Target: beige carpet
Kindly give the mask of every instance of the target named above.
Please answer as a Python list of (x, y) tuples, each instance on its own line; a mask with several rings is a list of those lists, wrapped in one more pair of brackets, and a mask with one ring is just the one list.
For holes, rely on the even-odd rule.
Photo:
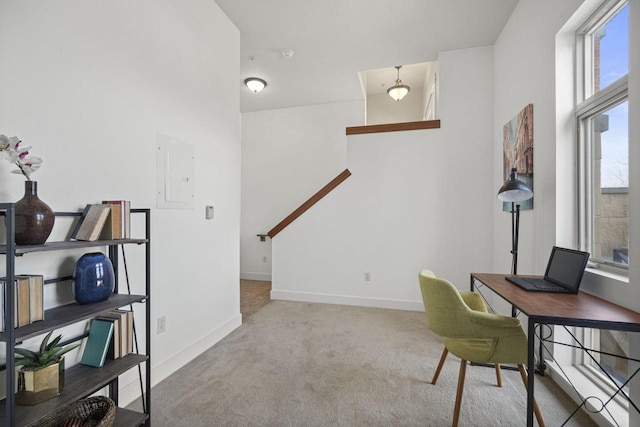
[(242, 315), (243, 323), (247, 321), (249, 317), (270, 302), (271, 281), (240, 280), (240, 310)]
[[(437, 385), (431, 385), (430, 381), (442, 350), (441, 341), (427, 329), (424, 313), (331, 305), (273, 301), (251, 316), (245, 324), (183, 368), (155, 387), (152, 392), (152, 426), (447, 426), (451, 423), (459, 364), (459, 360), (450, 356)], [(460, 422), (460, 426), (525, 426), (526, 394), (518, 372), (503, 371), (503, 388), (496, 387), (494, 369), (473, 366), (468, 369)], [(536, 394), (548, 427), (561, 425), (575, 407), (549, 378), (537, 376)], [(581, 413), (566, 425), (579, 426), (593, 425), (587, 416)]]

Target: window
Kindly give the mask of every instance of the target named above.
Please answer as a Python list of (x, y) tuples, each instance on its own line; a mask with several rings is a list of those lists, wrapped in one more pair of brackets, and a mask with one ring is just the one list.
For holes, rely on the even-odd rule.
[(580, 224), (581, 248), (591, 253), (592, 261), (623, 270), (629, 266), (628, 241), (628, 172), (629, 168), (628, 109), (628, 2), (617, 1), (608, 3), (580, 30), (577, 56), (581, 65), (583, 87), (578, 88), (579, 100), (576, 110), (579, 140)]
[[(578, 93), (576, 113), (578, 131), (579, 177), (580, 247), (591, 253), (591, 260), (603, 267), (626, 275), (630, 260), (628, 249), (629, 239), (628, 210), (629, 162), (628, 113), (628, 84), (629, 22), (627, 1), (614, 0), (606, 2), (585, 24), (578, 33), (576, 46)], [(604, 379), (603, 383), (623, 384), (629, 378), (626, 361), (609, 355), (629, 355), (629, 336), (627, 332), (604, 331), (584, 329), (585, 344), (603, 353), (593, 355), (595, 360), (585, 357), (575, 362), (594, 374), (593, 378)]]

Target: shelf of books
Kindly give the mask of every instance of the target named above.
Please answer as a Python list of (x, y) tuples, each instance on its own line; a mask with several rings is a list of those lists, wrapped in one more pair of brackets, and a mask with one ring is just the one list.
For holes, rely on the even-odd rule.
[[(69, 304), (46, 310), (42, 321), (32, 323), (15, 329), (14, 332), (14, 340), (17, 342), (40, 335), (47, 332), (82, 321), (91, 319), (103, 314), (109, 313), (113, 310), (138, 302), (144, 302), (148, 296), (144, 295), (112, 294), (107, 300), (92, 304), (84, 305), (76, 303)], [(7, 337), (6, 331), (0, 334), (0, 341), (6, 341)]]
[[(5, 343), (6, 364), (0, 368), (5, 370), (7, 395), (0, 404), (0, 425), (21, 426), (36, 425), (52, 413), (72, 403), (102, 390), (118, 404), (118, 377), (129, 370), (138, 366), (143, 412), (117, 407), (114, 426), (149, 425), (151, 376), (150, 359), (150, 209), (130, 209), (128, 201), (105, 201), (100, 204), (90, 204), (81, 212), (57, 212), (56, 216), (77, 217), (70, 234), (72, 240), (49, 242), (39, 245), (16, 245), (12, 235), (7, 235), (6, 244), (0, 246), (0, 253), (6, 260), (5, 269), (0, 280), (0, 304), (3, 314), (0, 318), (0, 341)], [(16, 258), (35, 252), (65, 251), (98, 247), (108, 250), (108, 255), (112, 262), (116, 281), (115, 291), (106, 300), (90, 304), (70, 303), (45, 310), (46, 303), (44, 290), (48, 284), (73, 282), (69, 271), (67, 275), (46, 278), (40, 274), (19, 274), (20, 263), (16, 264)], [(16, 405), (16, 379), (17, 373), (14, 352), (17, 344), (55, 330), (85, 321), (88, 333), (71, 338), (68, 343), (84, 341), (81, 363), (64, 370), (64, 387), (58, 395), (32, 406)], [(124, 250), (125, 245), (143, 246), (144, 256), (143, 276), (136, 275), (139, 282), (136, 289), (144, 288), (144, 293), (131, 294)], [(134, 322), (134, 306), (144, 305), (145, 340), (142, 353), (138, 347)], [(131, 237), (130, 214), (142, 214), (144, 218), (144, 237)], [(0, 217), (7, 217), (7, 224), (15, 223), (15, 203), (0, 203)], [(118, 278), (127, 283), (126, 292), (118, 291)], [(68, 252), (58, 257), (63, 259), (69, 256)], [(122, 250), (122, 260), (118, 257)]]

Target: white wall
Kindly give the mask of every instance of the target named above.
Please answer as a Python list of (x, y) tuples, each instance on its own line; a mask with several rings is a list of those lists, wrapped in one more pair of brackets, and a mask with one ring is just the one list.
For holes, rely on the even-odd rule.
[[(596, 0), (574, 0), (562, 2), (531, 0), (520, 0), (510, 19), (495, 45), (495, 99), (494, 140), (500, 141), (502, 133), (502, 126), (526, 104), (534, 103), (534, 152), (535, 208), (522, 214), (518, 273), (538, 273), (543, 271), (552, 245), (557, 244), (569, 246), (576, 246), (575, 156), (574, 118), (571, 110), (574, 102), (572, 46), (575, 28), (569, 20), (582, 5), (589, 7), (600, 2)], [(629, 108), (630, 162), (635, 165), (630, 170), (630, 182), (640, 182), (640, 146), (639, 142), (640, 124), (633, 117), (640, 117), (640, 78), (637, 72), (640, 68), (640, 30), (640, 3), (636, 0), (630, 0), (630, 19)], [(640, 264), (633, 263), (629, 272), (629, 282), (589, 271), (585, 274), (582, 289), (637, 311), (640, 310), (640, 288), (636, 285), (640, 277)], [(499, 212), (496, 205), (494, 217), (496, 236), (494, 270), (507, 271), (510, 259), (509, 248), (510, 230), (507, 215)], [(634, 230), (640, 229), (640, 188), (631, 184), (629, 196), (630, 253), (640, 253), (640, 240)], [(502, 163), (501, 147), (496, 144), (494, 155), (494, 184), (497, 189), (502, 181), (500, 174)], [(631, 352), (637, 355), (640, 343), (635, 334), (631, 334)], [(640, 383), (631, 383), (631, 395), (640, 398)], [(628, 425), (638, 425), (640, 415), (633, 410)], [(582, 19), (586, 19), (591, 12), (585, 12)]]
[[(538, 273), (544, 270), (551, 248), (556, 241), (555, 189), (556, 185), (556, 148), (555, 131), (556, 127), (555, 104), (556, 95), (555, 76), (555, 35), (581, 2), (577, 0), (566, 1), (558, 3), (551, 0), (537, 1), (525, 0), (519, 2), (495, 45), (495, 65), (494, 162), (493, 175), (496, 192), (504, 180), (502, 173), (502, 130), (504, 125), (529, 103), (533, 103), (534, 141), (534, 210), (522, 211), (518, 260), (518, 273)], [(495, 262), (494, 267), (496, 271), (509, 271), (511, 258), (510, 249), (511, 230), (509, 213), (501, 212), (500, 202), (493, 205), (496, 239), (494, 247)], [(571, 141), (560, 141), (571, 145)]]
[[(573, 72), (564, 70), (572, 64), (571, 48), (561, 56), (556, 57), (556, 45), (565, 48), (566, 41), (572, 39), (573, 29), (562, 29), (583, 2), (579, 0), (563, 2), (525, 0), (520, 1), (495, 45), (495, 104), (494, 139), (499, 142), (502, 137), (502, 126), (529, 102), (534, 104), (534, 210), (522, 212), (518, 273), (538, 273), (544, 270), (552, 244), (576, 246), (575, 175), (575, 140), (572, 111), (574, 91), (569, 80), (573, 78)], [(640, 309), (637, 287), (611, 282), (588, 271), (582, 288), (636, 310)], [(510, 225), (508, 214), (499, 211), (496, 204), (494, 219), (496, 238), (494, 267), (496, 271), (505, 271), (509, 269)], [(495, 188), (501, 184), (502, 148), (496, 143), (494, 154)], [(632, 69), (639, 66), (638, 54), (631, 48), (629, 84), (632, 89), (637, 83)], [(630, 210), (631, 247), (635, 242), (633, 221), (640, 220), (633, 217), (633, 206)], [(640, 158), (640, 151), (630, 142), (630, 159)], [(633, 141), (638, 123), (630, 119), (630, 136)], [(639, 195), (631, 185), (629, 198), (632, 204)], [(631, 91), (630, 114), (632, 119), (636, 95)], [(631, 29), (637, 16), (631, 15)], [(556, 37), (561, 29), (568, 32)], [(632, 266), (631, 275), (638, 274)], [(632, 1), (631, 10), (637, 6)], [(638, 173), (632, 168), (630, 174)]]
[(411, 87), (411, 91), (400, 101), (393, 100), (388, 94), (384, 93), (380, 94), (368, 95), (366, 100), (367, 106), (367, 111), (366, 124), (369, 125), (418, 121), (423, 120), (424, 104), (425, 99), (423, 86)]
[[(460, 289), (469, 289), (469, 271), (481, 270), (491, 263), (491, 252), (486, 250), (492, 239), (491, 207), (494, 195), (491, 181), (492, 147), (491, 107), (493, 60), (491, 47), (444, 53), (440, 56), (442, 129), (350, 136), (348, 166), (353, 175), (330, 194), (274, 238), (273, 283), (272, 298), (339, 303), (420, 310), (422, 305), (416, 276), (422, 268), (429, 268), (453, 281)], [(364, 282), (364, 272), (371, 272), (372, 282)]]
[[(503, 182), (503, 155), (502, 148), (503, 126), (528, 104), (533, 104), (534, 140), (534, 210), (521, 210), (518, 258), (518, 274), (540, 274), (546, 266), (551, 247), (556, 243), (570, 247), (573, 243), (564, 239), (556, 240), (556, 86), (555, 82), (556, 62), (556, 34), (574, 12), (582, 1), (574, 0), (558, 3), (550, 0), (540, 1), (523, 0), (519, 2), (494, 46), (494, 89), (493, 141), (493, 184), (496, 192)], [(502, 205), (497, 201), (492, 207), (494, 224), (493, 271), (510, 272), (511, 258), (511, 214), (502, 211)], [(510, 313), (510, 307), (488, 295), (490, 303), (502, 313)], [(567, 140), (564, 144), (573, 144)]]
[(349, 126), (360, 126), (364, 121), (362, 102), (356, 101), (246, 113), (242, 114), (242, 191), (241, 278), (256, 280), (271, 280), (271, 241), (260, 242), (256, 235), (266, 233), (347, 167), (346, 137), (345, 128)]
[[(128, 199), (133, 207), (152, 207), (152, 314), (153, 380), (155, 384), (239, 325), (239, 239), (240, 199), (239, 33), (212, 0), (190, 0), (178, 3), (169, 0), (109, 1), (32, 1), (2, 2), (0, 14), (0, 113), (0, 133), (20, 136), (45, 163), (32, 177), (39, 182), (40, 196), (56, 211), (77, 211), (86, 204), (108, 199)], [(195, 146), (195, 208), (191, 210), (155, 209), (156, 133), (168, 135)], [(44, 273), (46, 278), (71, 273), (74, 261), (49, 255), (21, 258), (17, 273)], [(22, 196), (24, 181), (4, 164), (1, 173), (0, 201), (15, 201)], [(61, 284), (58, 289), (48, 288), (48, 296), (68, 299), (70, 283)], [(166, 314), (166, 333), (155, 334), (156, 317)], [(204, 206), (209, 203), (216, 206), (216, 220), (204, 220)], [(64, 238), (70, 226), (60, 220), (53, 235)], [(123, 402), (135, 394), (136, 384), (130, 386), (124, 380)], [(130, 267), (135, 278), (140, 276), (133, 264), (142, 257), (131, 250)]]

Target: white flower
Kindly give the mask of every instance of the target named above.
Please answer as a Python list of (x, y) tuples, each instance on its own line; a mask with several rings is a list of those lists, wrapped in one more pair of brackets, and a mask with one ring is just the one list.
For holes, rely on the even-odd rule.
[(22, 148), (20, 139), (16, 136), (8, 137), (4, 135), (0, 135), (0, 154), (10, 162), (15, 164), (19, 168), (11, 172), (21, 174), (25, 176), (27, 180), (30, 180), (30, 175), (37, 170), (38, 170), (42, 163), (42, 159), (36, 156), (29, 155), (30, 146)]

